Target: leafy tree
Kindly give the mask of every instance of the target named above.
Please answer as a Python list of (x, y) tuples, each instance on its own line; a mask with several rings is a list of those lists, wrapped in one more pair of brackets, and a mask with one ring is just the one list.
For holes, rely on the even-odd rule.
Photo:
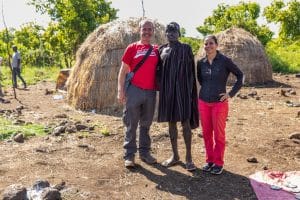
[(293, 39), (300, 36), (300, 1), (296, 0), (292, 0), (289, 2), (285, 4), (283, 0), (273, 0), (273, 1), (270, 6), (268, 6), (264, 9), (264, 13), (263, 13), (269, 23), (272, 22), (276, 23), (280, 23), (279, 37), (282, 38), (288, 38)]
[(96, 27), (100, 25), (108, 22), (116, 18), (117, 9), (111, 8), (111, 2), (107, 2), (104, 0), (37, 0), (30, 0), (29, 4), (34, 5), (37, 11), (43, 14), (48, 14), (53, 21), (57, 23), (57, 35), (59, 39), (60, 44), (64, 47), (63, 50), (65, 55), (65, 63), (67, 67), (70, 67), (72, 62), (74, 58), (75, 53), (81, 43), (82, 43), (89, 33), (93, 31)]
[(39, 66), (45, 64), (41, 61), (43, 61), (43, 44), (41, 40), (43, 31), (44, 31), (43, 27), (40, 26), (32, 22), (20, 26), (22, 27), (18, 30), (15, 30), (14, 35), (13, 44), (16, 45), (21, 52), (22, 56), (22, 64), (25, 65), (32, 65)]
[(223, 4), (219, 4), (217, 8), (213, 11), (213, 15), (205, 19), (203, 26), (196, 27), (198, 31), (205, 36), (205, 35), (219, 32), (227, 29), (233, 27), (237, 27), (242, 28), (248, 31), (254, 35), (265, 45), (269, 41), (270, 41), (273, 35), (273, 31), (272, 33), (266, 25), (259, 26), (257, 22), (257, 18), (259, 17), (260, 9), (259, 3), (251, 2), (246, 3), (241, 1), (238, 5), (231, 6)]
[(10, 49), (11, 51), (11, 43), (14, 37), (14, 35), (15, 29), (8, 29), (8, 35), (6, 35), (6, 30), (4, 29), (0, 31), (0, 55), (3, 59), (2, 64), (3, 66), (6, 65), (8, 66), (8, 56), (7, 47), (9, 51)]

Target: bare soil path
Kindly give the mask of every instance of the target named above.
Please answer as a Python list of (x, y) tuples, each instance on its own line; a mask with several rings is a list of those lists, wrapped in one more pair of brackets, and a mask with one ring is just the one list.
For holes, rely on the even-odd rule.
[[(29, 188), (36, 179), (47, 179), (52, 185), (65, 181), (66, 188), (62, 198), (75, 200), (90, 199), (220, 199), (224, 200), (241, 199), (257, 199), (249, 183), (248, 176), (257, 171), (265, 169), (284, 171), (300, 170), (300, 144), (288, 138), (292, 132), (300, 132), (300, 107), (290, 106), (300, 104), (300, 78), (296, 78), (295, 75), (282, 75), (274, 74), (275, 83), (269, 84), (262, 87), (244, 87), (241, 91), (239, 96), (230, 100), (230, 110), (227, 125), (227, 138), (225, 158), (225, 172), (220, 176), (214, 176), (203, 172), (199, 169), (192, 173), (185, 171), (183, 163), (167, 169), (158, 164), (150, 166), (142, 162), (137, 158), (138, 167), (133, 170), (124, 169), (122, 145), (123, 141), (123, 126), (119, 111), (112, 110), (97, 114), (90, 112), (80, 112), (69, 107), (66, 103), (64, 94), (63, 99), (55, 100), (53, 94), (45, 95), (46, 88), (51, 91), (56, 87), (53, 83), (44, 82), (31, 86), (26, 90), (17, 90), (18, 99), (22, 102), (14, 101), (11, 90), (7, 91), (5, 98), (12, 102), (8, 104), (0, 104), (0, 110), (12, 110), (21, 105), (25, 106), (19, 118), (28, 122), (39, 123), (49, 127), (61, 123), (63, 119), (54, 117), (63, 113), (67, 115), (67, 120), (78, 121), (96, 126), (94, 131), (84, 132), (54, 136), (50, 135), (30, 138), (21, 143), (6, 141), (0, 141), (0, 194), (8, 185), (20, 183)], [(159, 124), (155, 122), (151, 129), (153, 153), (160, 162), (169, 157), (171, 150), (166, 124)], [(204, 148), (200, 128), (193, 131), (193, 156), (195, 164), (200, 168), (204, 163)], [(185, 152), (182, 135), (180, 134), (179, 141), (180, 155), (183, 160)], [(259, 163), (248, 163), (247, 158), (255, 157)], [(102, 135), (103, 130), (109, 131), (109, 136)], [(286, 96), (281, 94), (287, 89)], [(293, 90), (297, 94), (291, 94)]]

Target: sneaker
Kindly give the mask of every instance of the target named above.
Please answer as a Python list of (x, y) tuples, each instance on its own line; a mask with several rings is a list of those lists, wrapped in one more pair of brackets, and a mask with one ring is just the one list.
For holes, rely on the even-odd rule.
[(156, 157), (155, 159), (149, 152), (148, 154), (142, 155), (140, 155), (140, 159), (148, 164), (153, 164), (157, 163)]
[(213, 166), (210, 172), (212, 174), (218, 175), (222, 173), (223, 171), (223, 166), (219, 166), (215, 165), (216, 166)]
[(129, 158), (131, 159), (126, 159), (124, 165), (125, 163), (125, 167), (127, 168), (130, 167), (128, 168), (132, 167), (136, 167), (135, 166), (134, 158)]
[(211, 162), (207, 163), (202, 167), (202, 169), (203, 171), (210, 172), (214, 166), (215, 164)]

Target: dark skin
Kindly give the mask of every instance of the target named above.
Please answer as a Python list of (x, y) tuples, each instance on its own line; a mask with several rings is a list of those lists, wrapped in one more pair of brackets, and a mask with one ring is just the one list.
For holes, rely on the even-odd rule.
[[(169, 122), (169, 131), (171, 144), (173, 153), (169, 159), (166, 160), (161, 164), (167, 167), (171, 166), (175, 164), (180, 160), (178, 152), (177, 140), (178, 136), (177, 123), (175, 122)], [(183, 134), (184, 140), (186, 147), (186, 162), (188, 163), (192, 163), (191, 148), (191, 141), (192, 135), (190, 126), (189, 121), (185, 121), (187, 122), (182, 122), (183, 128)], [(166, 36), (168, 40), (168, 47), (164, 49), (162, 53), (163, 58), (164, 54), (168, 54), (172, 48), (174, 48), (176, 43), (178, 43), (179, 34), (177, 30), (167, 30), (166, 32)]]

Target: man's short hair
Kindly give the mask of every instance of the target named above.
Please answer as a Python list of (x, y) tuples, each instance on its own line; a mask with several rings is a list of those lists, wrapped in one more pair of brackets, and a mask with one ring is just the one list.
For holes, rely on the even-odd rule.
[(149, 23), (153, 24), (152, 25), (153, 30), (154, 28), (154, 24), (152, 20), (148, 19), (145, 19), (141, 20), (139, 24), (139, 28), (141, 28), (144, 24)]

